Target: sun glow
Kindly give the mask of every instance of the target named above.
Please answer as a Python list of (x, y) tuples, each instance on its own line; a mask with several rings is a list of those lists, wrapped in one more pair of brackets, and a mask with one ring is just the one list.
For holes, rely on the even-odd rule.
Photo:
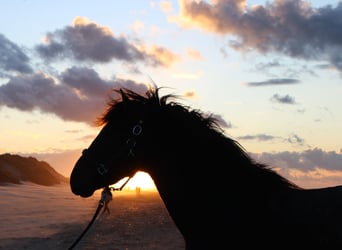
[[(145, 172), (139, 171), (130, 179), (124, 187), (124, 189), (129, 190), (135, 190), (138, 188), (140, 188), (142, 190), (156, 190), (156, 186), (155, 186), (154, 182), (150, 176), (150, 175)], [(119, 181), (120, 182), (115, 183), (114, 187), (119, 188), (126, 182), (128, 177), (126, 177)]]

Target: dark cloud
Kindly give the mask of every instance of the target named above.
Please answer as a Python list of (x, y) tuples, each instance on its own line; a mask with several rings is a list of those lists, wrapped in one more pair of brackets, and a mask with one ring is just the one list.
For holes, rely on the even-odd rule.
[(274, 102), (285, 104), (296, 104), (296, 102), (294, 98), (294, 97), (289, 96), (291, 95), (286, 95), (282, 96), (278, 94), (274, 94), (271, 98), (271, 101)]
[(30, 63), (30, 59), (29, 58), (18, 45), (15, 44), (6, 38), (4, 35), (0, 34), (0, 72), (12, 71), (22, 73), (29, 73), (33, 72), (33, 71), (29, 63)]
[(45, 113), (52, 113), (60, 117), (65, 120), (81, 121), (85, 121), (89, 122), (95, 118), (93, 117), (101, 111), (101, 105), (103, 108), (103, 101), (98, 98), (84, 98), (75, 90), (64, 84), (57, 84), (53, 78), (40, 74), (33, 74), (35, 75), (13, 77), (7, 84), (0, 86), (0, 105), (25, 111), (30, 111), (37, 109)]
[(73, 58), (79, 61), (89, 61), (102, 63), (106, 63), (115, 60), (132, 63), (138, 62), (142, 62), (155, 67), (160, 66), (167, 66), (178, 60), (177, 56), (167, 49), (156, 45), (149, 47), (143, 46), (139, 44), (130, 43), (124, 36), (115, 36), (108, 27), (101, 26), (82, 17), (78, 17), (74, 21), (73, 25), (46, 34), (44, 43), (36, 46), (36, 50), (41, 57), (47, 60), (52, 60), (68, 58)]
[(46, 37), (46, 44), (37, 45), (36, 49), (40, 55), (42, 57), (46, 59), (52, 59), (64, 57), (73, 57), (77, 60), (83, 61), (88, 60), (96, 62), (108, 62), (115, 58), (116, 60), (129, 61), (144, 60), (144, 54), (140, 52), (123, 37), (115, 37), (93, 23), (79, 25), (69, 26), (61, 30), (58, 30), (53, 33), (49, 33)]
[(106, 93), (111, 87), (111, 83), (104, 80), (100, 78), (100, 77), (96, 71), (92, 69), (84, 67), (73, 67), (66, 70), (62, 73), (60, 77), (62, 82), (67, 85), (71, 88), (76, 90), (85, 97), (90, 96), (99, 96), (103, 97), (104, 93)]
[(118, 79), (107, 81), (101, 79), (94, 70), (86, 68), (73, 68), (68, 69), (59, 76), (61, 80), (59, 81), (49, 76), (40, 73), (29, 75), (22, 75), (11, 78), (7, 83), (0, 86), (0, 107), (5, 106), (25, 111), (31, 111), (35, 109), (45, 113), (51, 113), (65, 120), (73, 121), (86, 122), (90, 124), (94, 124), (95, 120), (101, 113), (105, 107), (106, 98), (112, 88), (128, 87), (140, 92), (146, 91), (146, 86), (129, 80)]
[(44, 44), (37, 45), (35, 48), (42, 59), (48, 60), (52, 59), (59, 58), (67, 57), (67, 50), (66, 50), (64, 45), (54, 40), (54, 35), (51, 33), (49, 33), (45, 35), (46, 43)]
[(259, 160), (266, 163), (271, 163), (274, 167), (278, 167), (298, 169), (302, 171), (308, 171), (320, 168), (335, 171), (342, 171), (342, 155), (333, 151), (324, 151), (318, 148), (307, 150), (301, 152), (287, 152), (289, 151), (274, 153), (264, 153), (257, 155), (253, 155)]
[(305, 144), (305, 140), (297, 135), (295, 134), (290, 135), (288, 138), (284, 138), (282, 137), (265, 134), (257, 134), (255, 135), (247, 135), (239, 136), (235, 139), (240, 140), (251, 140), (267, 142), (273, 142), (277, 141), (286, 142), (291, 144), (295, 146), (301, 146), (299, 147), (305, 146), (309, 146)]
[[(317, 75), (307, 64), (307, 62), (302, 63), (296, 62), (295, 64), (287, 65), (288, 64), (282, 62), (278, 59), (274, 59), (268, 62), (261, 62), (256, 64), (255, 67), (256, 72), (260, 72), (261, 71), (266, 74), (273, 78), (277, 77), (277, 75), (281, 74), (287, 78), (289, 79), (298, 78), (302, 75), (305, 74), (312, 76), (317, 76)], [(315, 65), (314, 68), (316, 67)]]
[(271, 141), (277, 139), (279, 139), (279, 137), (271, 136), (273, 135), (262, 134), (259, 134), (255, 135), (250, 135), (240, 136), (236, 138), (239, 140), (249, 140), (266, 141)]
[(248, 82), (244, 84), (251, 87), (267, 86), (270, 85), (284, 85), (295, 84), (299, 83), (299, 80), (295, 79), (285, 78), (280, 78), (276, 79), (270, 79), (265, 81), (255, 82)]
[(210, 32), (230, 35), (237, 39), (231, 40), (229, 46), (237, 50), (257, 50), (262, 53), (273, 52), (281, 53), (289, 56), (295, 58), (323, 61), (327, 61), (341, 72), (342, 70), (342, 2), (337, 3), (335, 7), (329, 5), (319, 8), (313, 8), (308, 1), (300, 0), (290, 0), (269, 2), (264, 5), (251, 6), (247, 6), (245, 0), (219, 0), (209, 3), (206, 1), (191, 1), (183, 0), (181, 3), (181, 17), (188, 26), (195, 26)]
[(295, 134), (293, 134), (287, 138), (287, 140), (290, 144), (294, 144), (302, 146), (306, 145), (305, 144), (305, 140), (297, 135)]
[(282, 67), (282, 64), (277, 60), (272, 60), (272, 61), (265, 63), (258, 63), (256, 66), (256, 70), (259, 71), (265, 71), (273, 68), (277, 68)]
[(286, 178), (305, 188), (315, 188), (341, 185), (342, 181), (342, 155), (333, 151), (324, 151), (318, 148), (307, 150), (300, 152), (291, 152), (287, 151), (281, 152), (274, 152), (272, 153), (266, 152), (259, 154), (255, 154), (251, 153), (251, 156), (258, 161), (264, 163), (274, 169)]

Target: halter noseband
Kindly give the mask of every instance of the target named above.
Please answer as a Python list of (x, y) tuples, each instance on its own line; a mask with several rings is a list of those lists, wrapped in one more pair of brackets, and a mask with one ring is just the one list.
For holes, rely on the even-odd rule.
[[(137, 124), (133, 126), (131, 133), (132, 133), (131, 137), (126, 140), (125, 145), (127, 146), (128, 150), (127, 156), (132, 157), (136, 156), (135, 155), (134, 148), (135, 150), (136, 144), (136, 137), (140, 135), (142, 135), (141, 134), (143, 130), (142, 125), (143, 121), (141, 120), (139, 120), (139, 121)], [(97, 173), (102, 176), (105, 176), (109, 171), (109, 169), (102, 163), (96, 163), (97, 168)], [(121, 155), (117, 154), (116, 153), (115, 158)]]

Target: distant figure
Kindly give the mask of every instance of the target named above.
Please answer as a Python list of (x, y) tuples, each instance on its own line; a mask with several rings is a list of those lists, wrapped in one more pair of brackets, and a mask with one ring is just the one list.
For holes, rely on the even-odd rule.
[(140, 187), (136, 187), (135, 192), (136, 190), (136, 195), (140, 195), (141, 191), (141, 188)]
[(112, 200), (112, 195), (111, 191), (109, 187), (105, 187), (102, 192), (101, 195), (101, 201), (102, 201), (104, 205), (104, 209), (102, 213), (107, 212), (109, 215), (110, 211), (108, 207), (108, 203)]

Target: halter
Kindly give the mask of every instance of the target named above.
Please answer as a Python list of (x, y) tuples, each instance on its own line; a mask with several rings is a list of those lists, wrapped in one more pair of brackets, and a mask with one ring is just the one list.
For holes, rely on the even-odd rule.
[[(127, 156), (130, 157), (135, 157), (135, 150), (134, 152), (136, 145), (136, 138), (142, 133), (143, 129), (142, 125), (143, 123), (142, 119), (141, 121), (140, 119), (137, 124), (133, 126), (132, 130), (131, 131), (131, 135), (125, 142), (124, 148), (118, 153), (113, 156), (114, 159), (119, 157), (122, 156), (122, 155), (125, 150), (123, 149), (127, 148)], [(95, 163), (97, 172), (99, 175), (103, 177), (104, 176), (109, 172), (109, 168), (102, 163)], [(86, 152), (86, 149), (83, 151)]]

